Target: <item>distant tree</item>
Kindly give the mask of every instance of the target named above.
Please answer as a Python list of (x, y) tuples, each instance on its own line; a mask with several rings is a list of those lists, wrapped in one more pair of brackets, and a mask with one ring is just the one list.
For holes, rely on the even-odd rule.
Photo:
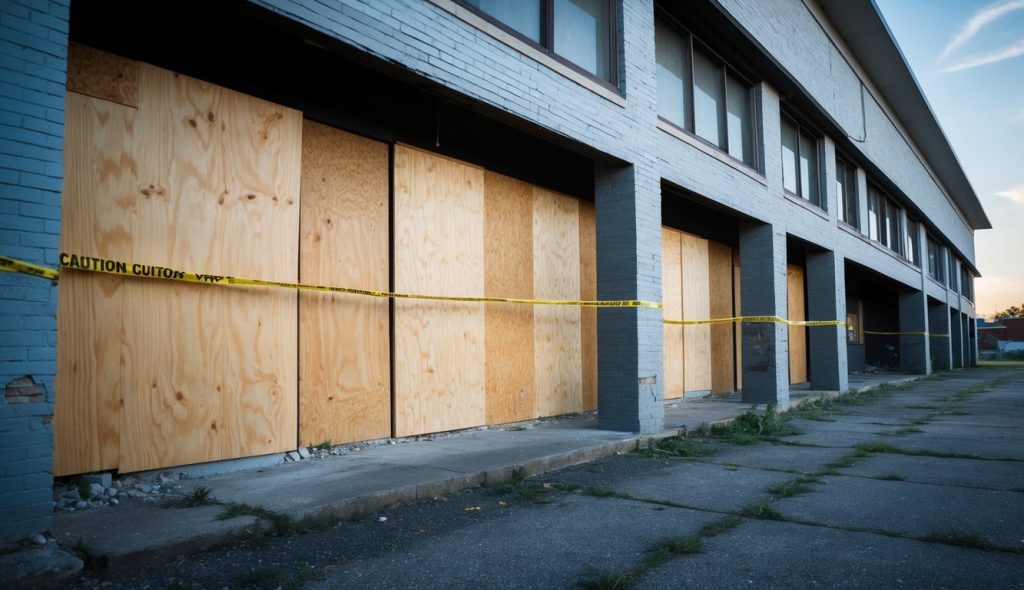
[(995, 313), (994, 318), (999, 319), (1024, 316), (1024, 302), (1020, 305), (1015, 305), (1008, 308), (999, 312)]

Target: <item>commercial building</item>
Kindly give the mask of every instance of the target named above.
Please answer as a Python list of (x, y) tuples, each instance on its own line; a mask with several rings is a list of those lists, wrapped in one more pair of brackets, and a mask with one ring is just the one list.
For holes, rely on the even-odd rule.
[[(32, 276), (2, 276), (0, 383), (9, 384), (0, 415), (0, 521), (10, 537), (47, 526), (51, 477), (106, 470), (141, 471), (287, 451), (300, 445), (413, 435), (597, 409), (601, 429), (660, 432), (666, 398), (740, 391), (745, 402), (787, 404), (792, 383), (842, 392), (851, 372), (873, 367), (918, 374), (975, 364), (974, 231), (991, 225), (886, 24), (871, 0), (692, 1), (616, 0), (389, 0), (130, 3), (105, 1), (11, 0), (0, 6), (0, 249), (7, 256), (52, 266), (77, 256), (55, 286)], [(610, 308), (405, 299), (256, 287), (224, 288), (154, 279), (179, 271), (257, 279), (453, 297), (662, 302)], [(700, 323), (739, 315), (825, 322), (812, 328), (772, 321)], [(121, 266), (148, 278), (128, 278), (82, 270)]]

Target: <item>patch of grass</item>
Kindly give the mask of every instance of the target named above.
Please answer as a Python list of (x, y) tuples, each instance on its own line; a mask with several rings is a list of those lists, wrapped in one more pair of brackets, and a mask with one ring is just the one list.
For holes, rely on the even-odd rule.
[(930, 415), (925, 417), (919, 418), (912, 420), (911, 424), (918, 426), (928, 424), (934, 420)]
[[(243, 503), (232, 503), (225, 506), (221, 513), (216, 516), (216, 520), (226, 520), (242, 516), (253, 516), (263, 521), (269, 525), (267, 530), (254, 529), (252, 537), (256, 537), (260, 535), (280, 536), (325, 530), (338, 524), (341, 520), (336, 513), (328, 511), (303, 517), (297, 520), (285, 514), (276, 512), (260, 506), (255, 506)], [(251, 539), (256, 543), (256, 539)]]
[(961, 416), (972, 415), (968, 412), (967, 412), (960, 408), (952, 408), (939, 412), (940, 415)]
[(857, 450), (853, 452), (837, 459), (826, 464), (824, 469), (816, 473), (816, 475), (834, 475), (838, 474), (838, 470), (850, 467), (857, 463), (857, 459), (862, 458), (867, 455), (867, 452)]
[(925, 431), (917, 426), (907, 426), (894, 431), (893, 435), (900, 436), (905, 436), (911, 434), (920, 433)]
[(905, 479), (904, 477), (898, 474), (894, 473), (886, 473), (888, 474), (883, 474), (875, 476), (874, 475), (874, 479), (882, 480), (887, 481), (904, 481)]
[(278, 588), (282, 586), (282, 576), (278, 571), (267, 568), (260, 568), (235, 577), (234, 581), (238, 586), (246, 588), (265, 589), (270, 590)]
[(899, 449), (890, 443), (883, 441), (873, 441), (869, 442), (859, 443), (854, 446), (856, 450), (865, 452), (866, 453), (898, 453)]
[(726, 424), (721, 424), (710, 427), (708, 436), (720, 439), (731, 444), (742, 445), (749, 445), (764, 442), (779, 442), (778, 437), (800, 434), (790, 423), (789, 415), (779, 416), (775, 404), (770, 404), (763, 414), (758, 414), (753, 408)]
[(580, 490), (581, 486), (575, 483), (567, 482), (558, 482), (552, 484), (552, 487), (560, 492), (569, 493), (575, 492)]
[(605, 498), (610, 498), (631, 499), (630, 495), (625, 493), (616, 491), (609, 488), (597, 487), (591, 487), (586, 490), (586, 494), (594, 497)]
[(519, 469), (514, 469), (509, 479), (501, 483), (489, 486), (489, 492), (494, 495), (512, 495), (518, 502), (542, 502), (546, 500), (546, 496), (553, 490), (538, 482), (532, 481), (527, 481), (528, 477), (525, 472)]
[(796, 408), (792, 409), (788, 412), (789, 416), (815, 421), (828, 422), (836, 421), (828, 416), (841, 413), (832, 400), (823, 398), (818, 398), (811, 400), (806, 400), (800, 403)]
[(195, 507), (208, 505), (218, 503), (216, 499), (212, 496), (211, 491), (208, 487), (200, 486), (193, 490), (190, 494), (186, 495), (181, 504), (186, 507)]
[(772, 520), (779, 521), (784, 520), (783, 515), (778, 511), (772, 507), (766, 501), (743, 508), (741, 514), (748, 517), (764, 520)]
[(978, 367), (991, 368), (1024, 368), (1024, 360), (1015, 360), (1008, 359), (1004, 360), (978, 360)]
[(907, 409), (916, 409), (929, 410), (933, 410), (940, 409), (936, 406), (927, 404), (915, 404), (906, 406)]
[(701, 538), (709, 538), (717, 536), (726, 532), (740, 525), (743, 521), (742, 517), (735, 515), (729, 515), (716, 520), (706, 525), (701, 529), (700, 534)]
[(810, 484), (811, 482), (799, 478), (790, 481), (774, 485), (768, 488), (767, 492), (775, 496), (782, 497), (790, 497), (814, 491)]
[(326, 451), (330, 451), (334, 446), (330, 439), (327, 439), (311, 448)]
[(712, 454), (713, 450), (688, 440), (681, 435), (648, 442), (647, 446), (632, 453), (637, 456), (653, 459), (674, 458), (690, 458), (707, 456)]

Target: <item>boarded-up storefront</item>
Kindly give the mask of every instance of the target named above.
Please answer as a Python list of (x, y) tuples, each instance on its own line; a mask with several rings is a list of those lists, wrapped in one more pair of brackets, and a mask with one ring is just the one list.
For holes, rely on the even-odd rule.
[[(596, 241), (593, 204), (412, 147), (377, 142), (303, 119), (301, 112), (142, 63), (75, 46), (70, 51), (67, 101), (62, 251), (119, 260), (158, 272), (164, 268), (242, 277), (432, 295), (558, 299), (596, 299)], [(443, 431), (596, 408), (596, 312), (590, 309), (469, 302), (402, 300), (253, 287), (228, 288), (70, 271), (62, 273), (59, 288), (55, 475), (114, 469), (127, 472), (285, 451), (302, 444), (333, 443)]]

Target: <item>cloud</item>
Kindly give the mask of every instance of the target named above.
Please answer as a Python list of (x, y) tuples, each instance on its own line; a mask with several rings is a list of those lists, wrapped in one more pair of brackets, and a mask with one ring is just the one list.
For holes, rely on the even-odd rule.
[(1024, 55), (1024, 37), (1011, 45), (998, 50), (983, 54), (970, 57), (960, 62), (946, 68), (942, 71), (949, 73), (989, 64)]
[(1005, 15), (1016, 10), (1024, 9), (1024, 0), (1008, 0), (992, 4), (981, 9), (977, 13), (967, 20), (961, 29), (950, 41), (940, 54), (938, 59), (942, 60), (975, 36), (984, 26), (999, 19)]
[(1006, 198), (1019, 204), (1024, 204), (1024, 184), (996, 193), (996, 195)]

